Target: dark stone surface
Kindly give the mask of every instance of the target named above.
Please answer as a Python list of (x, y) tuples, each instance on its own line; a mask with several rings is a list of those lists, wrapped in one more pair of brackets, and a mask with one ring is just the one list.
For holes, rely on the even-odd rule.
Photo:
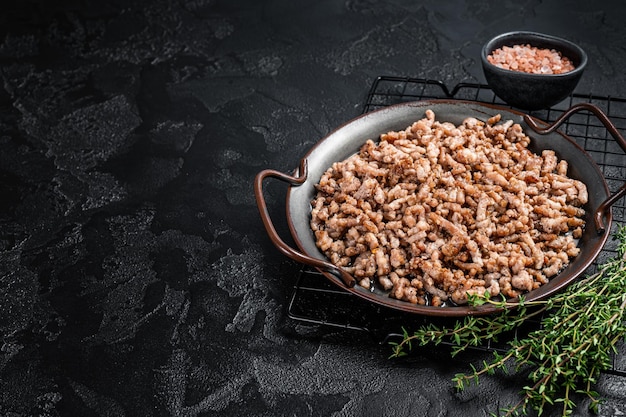
[[(188, 0), (120, 1), (70, 0), (51, 2), (29, 0), (2, 6), (0, 32), (0, 416), (453, 416), (486, 415), (516, 401), (522, 383), (515, 376), (486, 378), (480, 386), (457, 394), (449, 379), (483, 355), (453, 360), (429, 350), (402, 361), (388, 360), (390, 349), (357, 332), (303, 325), (284, 314), (298, 265), (281, 255), (270, 242), (259, 218), (251, 185), (255, 174), (266, 167), (291, 172), (308, 149), (331, 129), (358, 115), (374, 77), (384, 74), (439, 79), (452, 86), (461, 81), (484, 82), (479, 59), (480, 46), (493, 35), (513, 29), (539, 30), (580, 43), (591, 59), (577, 91), (626, 97), (626, 2), (458, 1), (254, 1)], [(626, 414), (626, 379), (604, 376), (597, 388), (606, 399), (601, 416)], [(281, 219), (283, 191), (281, 185), (267, 185), (267, 200), (274, 218)], [(576, 415), (587, 415), (584, 399)]]

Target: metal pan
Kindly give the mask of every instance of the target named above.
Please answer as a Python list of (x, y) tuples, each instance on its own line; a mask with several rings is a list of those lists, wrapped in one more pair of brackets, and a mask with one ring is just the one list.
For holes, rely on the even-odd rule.
[[(484, 120), (501, 113), (502, 120), (512, 120), (520, 125), (531, 139), (530, 150), (538, 154), (545, 149), (553, 149), (559, 158), (567, 160), (569, 165), (568, 176), (586, 183), (590, 199), (585, 207), (587, 215), (584, 233), (579, 242), (581, 252), (566, 268), (546, 284), (524, 295), (526, 301), (543, 299), (561, 290), (582, 274), (596, 259), (608, 238), (612, 219), (611, 206), (626, 193), (626, 183), (612, 196), (600, 170), (589, 155), (569, 137), (556, 129), (573, 114), (581, 111), (590, 112), (600, 120), (622, 149), (626, 152), (626, 141), (604, 113), (597, 107), (587, 103), (583, 103), (573, 106), (551, 125), (525, 114), (509, 109), (477, 102), (456, 100), (434, 100), (405, 103), (387, 107), (358, 117), (341, 126), (319, 141), (301, 160), (299, 168), (292, 175), (269, 169), (259, 172), (255, 178), (254, 192), (263, 223), (273, 243), (283, 254), (296, 261), (316, 268), (331, 281), (357, 296), (377, 304), (401, 311), (433, 316), (458, 316), (491, 314), (497, 309), (490, 305), (478, 306), (446, 306), (440, 307), (417, 305), (391, 298), (381, 289), (367, 290), (355, 284), (356, 280), (346, 271), (331, 264), (316, 246), (314, 235), (309, 224), (311, 217), (311, 201), (316, 193), (315, 185), (326, 170), (335, 162), (342, 161), (358, 151), (367, 139), (375, 140), (382, 134), (390, 131), (403, 129), (423, 117), (426, 110), (430, 109), (435, 112), (437, 120), (450, 122), (458, 125), (468, 117)], [(263, 194), (263, 181), (267, 178), (276, 178), (289, 184), (286, 200), (286, 218), (292, 237), (298, 248), (293, 248), (284, 242), (277, 233), (269, 215)]]

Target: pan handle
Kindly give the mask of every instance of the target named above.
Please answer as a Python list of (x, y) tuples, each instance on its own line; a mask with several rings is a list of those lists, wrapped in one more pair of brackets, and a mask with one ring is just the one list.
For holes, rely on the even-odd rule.
[[(573, 114), (583, 110), (587, 110), (594, 114), (602, 123), (607, 130), (623, 150), (626, 152), (626, 141), (615, 126), (600, 108), (590, 103), (580, 103), (573, 106), (566, 111), (550, 126), (543, 128), (538, 126), (532, 117), (526, 114), (523, 117), (525, 122), (536, 132), (540, 134), (546, 134), (554, 131), (567, 119)], [(603, 219), (604, 214), (610, 209), (612, 205), (618, 201), (622, 196), (626, 195), (626, 183), (624, 183), (620, 189), (600, 204), (597, 209), (594, 215), (595, 224), (599, 234), (605, 233), (605, 225)]]
[(256, 175), (254, 185), (254, 191), (257, 204), (263, 223), (268, 234), (273, 243), (283, 254), (296, 261), (331, 273), (339, 277), (347, 287), (352, 287), (355, 285), (356, 281), (354, 277), (344, 270), (328, 262), (308, 256), (292, 248), (280, 238), (271, 220), (263, 194), (263, 179), (271, 177), (276, 178), (295, 186), (302, 185), (306, 180), (308, 174), (307, 163), (306, 159), (302, 159), (300, 163), (299, 176), (291, 176), (278, 171), (269, 169), (261, 171)]

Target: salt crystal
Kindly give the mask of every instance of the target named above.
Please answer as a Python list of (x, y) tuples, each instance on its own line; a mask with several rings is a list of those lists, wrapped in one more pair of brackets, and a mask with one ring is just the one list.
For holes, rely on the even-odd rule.
[(504, 46), (493, 51), (487, 58), (492, 64), (501, 68), (522, 72), (548, 74), (558, 74), (574, 70), (572, 62), (566, 57), (564, 57), (557, 51), (553, 49), (542, 49), (526, 45), (513, 45), (512, 47)]

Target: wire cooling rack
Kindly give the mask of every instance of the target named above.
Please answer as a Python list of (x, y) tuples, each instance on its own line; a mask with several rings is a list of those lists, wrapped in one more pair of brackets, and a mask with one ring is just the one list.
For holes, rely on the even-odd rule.
[[(370, 303), (334, 285), (315, 269), (305, 266), (297, 277), (287, 309), (288, 316), (292, 319), (305, 324), (324, 326), (367, 333), (377, 341), (384, 343), (401, 337), (401, 327), (409, 328), (436, 321), (449, 319), (428, 318), (413, 314), (401, 312)], [(463, 99), (509, 107), (494, 94), (488, 86), (474, 83), (460, 83), (450, 89), (439, 80), (386, 76), (382, 76), (375, 79), (367, 95), (363, 108), (363, 113), (398, 103), (432, 99)], [(575, 141), (589, 153), (601, 170), (612, 193), (617, 191), (626, 179), (626, 155), (599, 120), (593, 114), (579, 113), (571, 116), (559, 129)], [(552, 123), (569, 108), (577, 103), (590, 103), (600, 108), (623, 135), (626, 131), (626, 98), (574, 93), (562, 102), (548, 109), (529, 112), (533, 117)], [(626, 377), (626, 345), (620, 345), (612, 367), (607, 373)], [(612, 235), (618, 226), (626, 223), (626, 197), (616, 202), (612, 207), (614, 221), (611, 231)], [(598, 265), (615, 256), (617, 241), (609, 240), (587, 273), (593, 273)], [(472, 348), (485, 351), (506, 350), (507, 335), (503, 335), (500, 342), (492, 342)], [(518, 329), (509, 337), (517, 337), (517, 333), (526, 329)], [(530, 329), (538, 323), (528, 323)]]

